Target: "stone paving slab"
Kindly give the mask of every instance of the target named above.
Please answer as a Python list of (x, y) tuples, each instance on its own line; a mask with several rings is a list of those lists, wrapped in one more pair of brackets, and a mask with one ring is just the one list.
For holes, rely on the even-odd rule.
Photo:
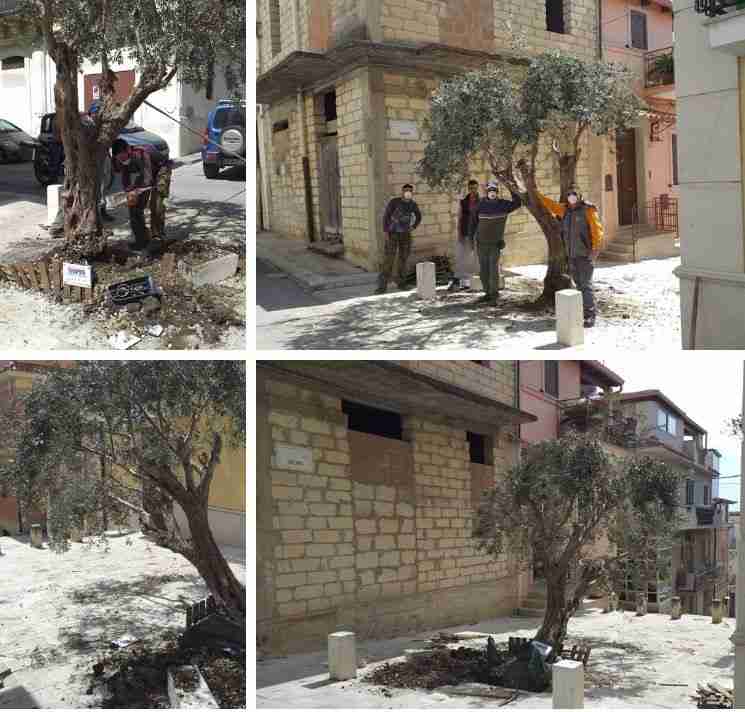
[[(0, 691), (0, 708), (29, 708), (20, 702), (33, 700), (39, 708), (73, 708), (97, 706), (100, 700), (85, 694), (92, 665), (98, 654), (110, 650), (111, 641), (128, 634), (140, 639), (168, 631), (181, 631), (185, 622), (184, 605), (207, 596), (207, 589), (194, 567), (183, 557), (153, 544), (138, 533), (110, 538), (108, 550), (87, 543), (72, 544), (69, 552), (61, 554), (31, 548), (26, 537), (0, 537), (3, 554), (0, 561), (0, 667), (13, 670)], [(236, 575), (245, 583), (245, 551), (226, 546), (223, 551)]]
[[(710, 617), (686, 615), (679, 621), (672, 621), (668, 615), (654, 614), (638, 617), (629, 611), (603, 614), (600, 608), (588, 608), (569, 622), (569, 641), (580, 639), (593, 647), (586, 676), (585, 706), (597, 708), (694, 708), (689, 696), (695, 692), (698, 683), (712, 683), (729, 688), (733, 687), (734, 653), (730, 638), (734, 630), (734, 619), (726, 619), (719, 625), (712, 624)], [(541, 623), (539, 619), (511, 617), (420, 633), (413, 637), (358, 642), (358, 676), (356, 680), (329, 683), (326, 651), (258, 660), (256, 707), (273, 708), (366, 708), (495, 707), (495, 700), (476, 696), (451, 696), (440, 691), (383, 688), (362, 682), (362, 677), (384, 662), (402, 658), (404, 649), (421, 646), (422, 640), (442, 630), (452, 634), (466, 630), (492, 634), (498, 643), (506, 643), (509, 636), (532, 637)], [(551, 695), (521, 692), (517, 700), (505, 706), (537, 709), (551, 707)], [(484, 646), (484, 640), (471, 639), (463, 643), (470, 646)]]

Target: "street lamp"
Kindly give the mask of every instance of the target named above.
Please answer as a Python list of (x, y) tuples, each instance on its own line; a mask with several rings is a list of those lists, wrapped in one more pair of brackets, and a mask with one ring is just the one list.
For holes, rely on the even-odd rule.
[[(736, 628), (731, 640), (735, 646), (734, 708), (739, 709), (745, 708), (745, 520), (745, 510), (743, 506), (745, 499), (745, 478), (743, 474), (745, 470), (745, 438), (741, 437), (745, 434), (741, 433), (740, 501), (739, 532), (737, 538), (736, 600)], [(743, 392), (742, 415), (745, 419), (745, 361), (743, 367)]]

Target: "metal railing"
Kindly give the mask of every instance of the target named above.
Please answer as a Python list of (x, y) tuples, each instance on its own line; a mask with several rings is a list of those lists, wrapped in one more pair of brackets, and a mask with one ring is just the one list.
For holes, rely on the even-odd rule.
[(702, 14), (712, 18), (725, 14), (730, 9), (740, 9), (745, 8), (745, 0), (695, 0), (694, 8), (697, 13)]
[(635, 239), (642, 233), (642, 228), (652, 228), (658, 232), (667, 232), (674, 233), (676, 241), (678, 237), (679, 228), (678, 211), (678, 199), (662, 194), (651, 201), (640, 206), (634, 204), (633, 211), (632, 233)]
[(675, 80), (674, 73), (674, 69), (673, 46), (669, 47), (647, 52), (646, 51), (644, 60), (645, 64), (645, 88), (672, 85)]

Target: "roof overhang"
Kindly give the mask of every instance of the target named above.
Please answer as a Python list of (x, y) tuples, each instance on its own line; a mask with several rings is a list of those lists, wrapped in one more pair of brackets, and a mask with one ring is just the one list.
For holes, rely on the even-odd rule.
[(581, 377), (588, 376), (588, 382), (592, 382), (592, 384), (604, 387), (623, 387), (624, 380), (617, 374), (599, 361), (595, 360), (582, 360), (580, 364), (581, 370)]
[(490, 433), (499, 428), (537, 421), (537, 417), (494, 399), (433, 378), (392, 361), (293, 361), (257, 361), (257, 368), (267, 374), (296, 384), (309, 390), (318, 391), (374, 407), (442, 422), (457, 422), (473, 432)]
[(527, 65), (531, 61), (527, 56), (511, 52), (492, 53), (464, 49), (436, 43), (378, 43), (367, 40), (351, 40), (340, 44), (325, 52), (295, 51), (269, 70), (258, 77), (256, 85), (256, 102), (266, 104), (272, 104), (294, 95), (298, 90), (307, 91), (328, 83), (337, 77), (363, 66), (377, 66), (393, 69), (417, 69), (434, 75), (460, 73), (467, 70), (476, 69), (495, 62), (506, 62), (518, 65)]
[(681, 409), (660, 391), (655, 389), (650, 390), (639, 391), (620, 394), (619, 400), (626, 402), (655, 401), (663, 405), (674, 414), (681, 418), (690, 428), (703, 435), (708, 432), (694, 421)]

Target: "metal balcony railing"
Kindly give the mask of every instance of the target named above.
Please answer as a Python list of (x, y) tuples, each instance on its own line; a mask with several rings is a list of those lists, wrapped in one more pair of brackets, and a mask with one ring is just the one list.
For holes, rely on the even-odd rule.
[(724, 14), (731, 9), (740, 9), (745, 8), (745, 0), (695, 0), (694, 10), (700, 14), (704, 14), (709, 17), (713, 18)]
[(673, 85), (675, 80), (674, 71), (673, 46), (669, 47), (647, 52), (645, 54), (645, 88)]
[(710, 526), (714, 524), (715, 514), (714, 508), (710, 506), (696, 507), (696, 520), (698, 526)]

